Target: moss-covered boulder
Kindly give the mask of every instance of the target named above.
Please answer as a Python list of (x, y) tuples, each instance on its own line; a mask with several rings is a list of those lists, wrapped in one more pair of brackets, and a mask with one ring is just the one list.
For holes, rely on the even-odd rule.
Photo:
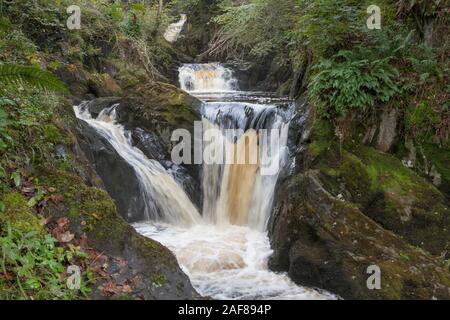
[(6, 194), (0, 201), (4, 206), (4, 210), (0, 212), (0, 223), (4, 225), (9, 223), (12, 228), (20, 232), (24, 233), (33, 232), (44, 233), (44, 229), (38, 216), (33, 212), (32, 207), (28, 205), (28, 200), (20, 193), (16, 192), (12, 192)]
[[(60, 201), (49, 203), (43, 211), (43, 215), (55, 218), (66, 217), (70, 220), (70, 231), (78, 238), (86, 238), (89, 245), (98, 251), (115, 258), (117, 262), (105, 267), (106, 272), (118, 283), (129, 283), (128, 297), (136, 299), (191, 299), (200, 297), (193, 288), (188, 278), (181, 270), (174, 255), (166, 248), (157, 242), (140, 235), (118, 215), (115, 204), (105, 191), (94, 187), (89, 187), (76, 175), (63, 171), (54, 172), (44, 168), (37, 168), (36, 172), (40, 177), (43, 186), (55, 188)], [(99, 289), (94, 292), (94, 298), (104, 299), (103, 291)]]
[(88, 76), (88, 85), (90, 90), (95, 96), (99, 97), (103, 97), (118, 96), (122, 95), (122, 90), (118, 83), (107, 73), (99, 74), (101, 73), (95, 73)]
[(158, 133), (164, 142), (170, 145), (170, 139), (172, 131), (176, 129), (186, 129), (193, 132), (194, 121), (200, 120), (199, 108), (201, 104), (199, 100), (174, 86), (170, 84), (158, 82), (136, 86), (126, 92), (120, 106), (119, 112), (120, 122), (124, 123), (133, 128), (139, 127), (148, 131), (153, 131)]
[[(448, 266), (444, 262), (409, 244), (393, 233), (383, 228), (359, 210), (357, 206), (332, 195), (324, 187), (319, 177), (320, 173), (310, 169), (305, 173), (292, 177), (279, 189), (278, 202), (275, 208), (270, 231), (274, 253), (270, 260), (270, 267), (277, 271), (287, 271), (292, 279), (298, 283), (329, 290), (347, 299), (450, 299), (450, 277)], [(370, 290), (367, 286), (368, 266), (377, 265), (381, 271), (381, 289)]]
[(349, 151), (341, 150), (335, 145), (331, 145), (318, 159), (315, 167), (320, 171), (319, 175), (325, 186), (332, 194), (348, 201), (355, 203), (362, 212), (386, 228), (405, 238), (409, 243), (423, 248), (433, 254), (437, 255), (446, 254), (450, 239), (450, 210), (446, 197), (430, 182), (402, 164), (400, 160), (391, 155), (385, 154), (368, 147), (358, 146)]

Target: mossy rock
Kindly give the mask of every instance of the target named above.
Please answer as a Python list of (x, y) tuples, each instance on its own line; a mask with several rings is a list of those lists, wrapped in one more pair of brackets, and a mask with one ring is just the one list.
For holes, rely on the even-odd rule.
[[(77, 175), (63, 171), (52, 171), (42, 167), (37, 169), (35, 173), (40, 179), (41, 184), (47, 187), (54, 187), (65, 201), (57, 204), (49, 204), (42, 213), (47, 216), (60, 217), (68, 217), (70, 221), (70, 230), (78, 236), (86, 233), (89, 245), (98, 251), (127, 261), (128, 268), (122, 276), (124, 280), (134, 278), (140, 278), (131, 295), (136, 298), (153, 299), (167, 298), (166, 299), (198, 298), (199, 296), (192, 287), (187, 277), (181, 270), (174, 255), (166, 248), (157, 242), (140, 235), (127, 223), (119, 216), (113, 201), (105, 191), (94, 187), (87, 186)], [(104, 298), (97, 290), (96, 294), (100, 298)], [(154, 286), (154, 279), (158, 280), (158, 285)]]
[(450, 199), (450, 146), (439, 146), (433, 143), (425, 143), (421, 145), (424, 155), (429, 163), (426, 167), (427, 171), (431, 171), (434, 168), (439, 176), (438, 181), (434, 181), (439, 189)]
[(119, 114), (121, 122), (123, 121), (133, 127), (140, 127), (149, 131), (154, 131), (156, 127), (161, 133), (165, 128), (173, 129), (184, 128), (192, 130), (194, 121), (201, 119), (198, 110), (201, 103), (199, 100), (174, 86), (169, 84), (158, 82), (142, 85), (135, 87), (131, 90), (127, 91), (119, 109)]
[(6, 225), (9, 223), (11, 227), (20, 232), (25, 233), (32, 232), (36, 232), (40, 234), (44, 234), (44, 229), (38, 216), (33, 212), (34, 210), (29, 206), (26, 198), (21, 194), (17, 192), (13, 192), (5, 195), (1, 201), (4, 205), (4, 211), (0, 213), (0, 221), (2, 225)]
[(326, 189), (334, 195), (356, 204), (360, 210), (387, 229), (403, 237), (412, 244), (419, 246), (436, 255), (446, 254), (450, 237), (450, 210), (445, 197), (433, 184), (410, 169), (404, 166), (401, 161), (391, 155), (386, 154), (369, 147), (358, 146), (353, 148), (352, 152), (344, 150), (339, 153), (336, 143), (317, 157), (315, 168), (319, 169), (319, 175)]
[[(270, 233), (274, 254), (270, 260), (269, 266), (276, 271), (287, 271), (292, 279), (297, 283), (325, 289), (335, 293), (346, 299), (430, 299), (434, 298), (449, 299), (450, 276), (447, 265), (441, 260), (409, 244), (400, 237), (385, 229), (361, 212), (356, 205), (333, 196), (324, 187), (319, 177), (319, 172), (311, 170), (292, 177), (280, 187)], [(367, 286), (367, 268), (374, 265), (381, 269), (381, 290), (370, 290)]]
[(117, 82), (109, 74), (103, 73), (104, 74), (95, 73), (88, 76), (88, 84), (91, 92), (98, 97), (121, 96), (123, 92), (121, 88)]

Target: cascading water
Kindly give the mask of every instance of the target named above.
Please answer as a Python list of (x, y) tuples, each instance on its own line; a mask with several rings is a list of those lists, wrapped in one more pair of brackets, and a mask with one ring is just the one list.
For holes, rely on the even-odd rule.
[(198, 95), (202, 93), (218, 93), (231, 92), (237, 90), (237, 81), (233, 76), (231, 70), (224, 67), (216, 63), (210, 63), (208, 64), (187, 64), (182, 66), (179, 70), (179, 81), (182, 89), (194, 94)]
[[(237, 89), (237, 83), (230, 70), (218, 64), (187, 65), (180, 68), (181, 87), (204, 100), (202, 108), (204, 140), (210, 142), (203, 145), (205, 155), (223, 155), (223, 161), (205, 162), (202, 167), (203, 213), (199, 213), (182, 188), (158, 161), (147, 158), (139, 149), (133, 147), (130, 134), (117, 121), (117, 105), (104, 109), (94, 120), (86, 103), (74, 108), (77, 117), (95, 129), (135, 171), (140, 187), (140, 192), (145, 200), (145, 215), (148, 220), (133, 225), (137, 231), (164, 244), (174, 252), (180, 264), (200, 294), (219, 299), (334, 299), (334, 295), (295, 285), (285, 274), (278, 274), (268, 270), (267, 261), (272, 252), (266, 229), (271, 210), (278, 175), (284, 164), (289, 123), (289, 112), (275, 103), (258, 103), (242, 102), (249, 100), (261, 101), (261, 95), (255, 97), (244, 92), (232, 91)], [(207, 136), (210, 131), (217, 133), (216, 139), (208, 140)], [(224, 98), (224, 92), (232, 94)], [(270, 140), (277, 143), (266, 143)]]
[(74, 107), (77, 118), (86, 122), (108, 141), (121, 157), (127, 161), (134, 169), (139, 181), (141, 193), (145, 200), (145, 215), (149, 220), (166, 222), (177, 225), (183, 225), (187, 226), (199, 223), (201, 219), (200, 215), (184, 191), (158, 161), (148, 159), (139, 149), (132, 146), (130, 135), (124, 129), (124, 127), (116, 123), (117, 116), (116, 112), (117, 104), (111, 107), (103, 110), (96, 119), (93, 119), (85, 103)]
[(178, 22), (173, 23), (168, 26), (164, 34), (164, 38), (169, 42), (173, 43), (173, 42), (177, 41), (184, 26), (187, 21), (187, 15), (185, 14), (181, 14), (180, 19)]
[[(287, 134), (289, 125), (288, 112), (274, 104), (266, 104), (239, 102), (234, 99), (224, 100), (224, 93), (228, 93), (227, 98), (247, 96), (246, 92), (237, 92), (237, 83), (230, 70), (218, 64), (191, 64), (180, 67), (179, 80), (183, 89), (205, 101), (202, 108), (204, 140), (210, 128), (220, 132), (219, 139), (214, 139), (204, 146), (204, 154), (224, 154), (225, 163), (204, 163), (202, 168), (203, 174), (202, 182), (204, 199), (202, 221), (188, 227), (173, 223), (142, 222), (134, 225), (137, 231), (164, 244), (174, 252), (180, 264), (200, 294), (219, 299), (334, 299), (334, 295), (295, 285), (285, 274), (272, 273), (268, 268), (267, 261), (272, 253), (266, 229), (272, 206), (275, 188), (279, 173), (283, 166), (286, 153)], [(276, 145), (262, 143), (261, 132), (265, 129), (273, 130), (280, 136)], [(275, 164), (276, 170), (270, 174), (262, 174), (264, 168)], [(250, 154), (256, 154), (256, 161), (249, 161)]]

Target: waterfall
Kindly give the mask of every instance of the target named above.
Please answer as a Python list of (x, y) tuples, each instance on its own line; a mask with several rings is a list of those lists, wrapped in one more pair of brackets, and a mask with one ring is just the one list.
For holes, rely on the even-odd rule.
[(138, 178), (141, 192), (145, 200), (145, 215), (148, 220), (165, 222), (178, 225), (190, 225), (199, 223), (200, 219), (200, 215), (184, 191), (175, 181), (159, 162), (149, 159), (138, 149), (132, 146), (130, 134), (124, 130), (124, 127), (116, 122), (117, 116), (116, 109), (118, 105), (105, 109), (98, 115), (96, 119), (93, 119), (87, 107), (86, 103), (79, 105), (74, 107), (77, 118), (86, 122), (99, 134), (109, 142), (118, 154), (132, 166)]
[[(86, 122), (111, 144), (118, 154), (134, 168), (140, 184), (140, 191), (145, 199), (147, 221), (132, 224), (138, 232), (167, 246), (175, 255), (180, 265), (200, 294), (218, 299), (334, 299), (334, 295), (297, 285), (291, 281), (287, 275), (271, 272), (268, 268), (268, 259), (272, 253), (267, 231), (267, 223), (270, 216), (277, 181), (286, 159), (290, 110), (280, 106), (269, 96), (258, 96), (259, 103), (249, 103), (250, 93), (238, 91), (238, 83), (231, 70), (218, 63), (183, 65), (178, 72), (181, 87), (204, 101), (201, 109), (203, 129), (203, 153), (219, 160), (221, 154), (224, 161), (204, 161), (202, 168), (203, 209), (201, 216), (186, 194), (162, 165), (155, 160), (149, 159), (138, 149), (132, 146), (129, 133), (117, 121), (117, 105), (106, 109), (93, 119), (85, 103), (75, 108), (77, 118)], [(212, 131), (215, 139), (207, 139)], [(203, 92), (208, 92), (206, 100)]]
[[(222, 132), (222, 139), (218, 141), (214, 140), (211, 149), (216, 152), (223, 147), (226, 155), (224, 164), (203, 164), (203, 183), (204, 194), (203, 215), (211, 221), (217, 224), (232, 224), (246, 226), (259, 231), (265, 231), (272, 207), (275, 188), (280, 171), (283, 167), (287, 149), (287, 137), (289, 124), (282, 112), (278, 111), (275, 105), (261, 105), (239, 102), (210, 102), (204, 104), (203, 119), (204, 131), (213, 128)], [(279, 139), (274, 147), (269, 143), (262, 143), (262, 131), (268, 132), (267, 141), (271, 138), (270, 134), (279, 134)], [(277, 169), (269, 174), (264, 174), (263, 167), (276, 167)]]
[(232, 91), (237, 88), (237, 82), (230, 69), (224, 67), (217, 63), (210, 63), (208, 64), (187, 64), (182, 66), (179, 70), (179, 81), (182, 89), (192, 93), (209, 92), (223, 92)]
[[(202, 167), (203, 217), (204, 223), (185, 228), (174, 225), (163, 225), (143, 223), (133, 225), (139, 232), (162, 243), (174, 252), (182, 268), (190, 278), (194, 286), (201, 294), (219, 299), (336, 299), (333, 295), (294, 284), (286, 274), (277, 274), (268, 270), (267, 262), (272, 252), (266, 229), (272, 207), (275, 189), (279, 174), (284, 165), (287, 151), (287, 136), (289, 125), (289, 110), (285, 110), (276, 104), (271, 104), (272, 99), (257, 97), (258, 102), (263, 100), (267, 103), (249, 103), (251, 93), (238, 92), (238, 83), (231, 70), (215, 63), (197, 65), (191, 64), (182, 66), (179, 70), (180, 87), (204, 101), (202, 108), (204, 141), (204, 154), (220, 160), (220, 154), (225, 161), (204, 162)], [(264, 130), (269, 130), (268, 137), (279, 136), (279, 141), (275, 145), (264, 143), (263, 134)], [(275, 166), (275, 170), (265, 174), (263, 168)], [(215, 139), (208, 139), (210, 130), (214, 132)]]
[(180, 34), (184, 26), (187, 21), (187, 15), (185, 14), (181, 14), (180, 19), (178, 22), (173, 23), (168, 26), (164, 34), (164, 38), (169, 42), (172, 43), (178, 40)]

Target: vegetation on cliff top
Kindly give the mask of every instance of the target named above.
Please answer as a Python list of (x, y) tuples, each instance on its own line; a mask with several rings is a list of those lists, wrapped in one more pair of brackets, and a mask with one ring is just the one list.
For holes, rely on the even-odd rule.
[[(141, 3), (120, 3), (112, 4), (108, 1), (39, 1), (8, 1), (0, 6), (0, 253), (0, 299), (77, 299), (95, 296), (110, 297), (125, 295), (135, 298), (132, 289), (144, 295), (154, 294), (137, 287), (147, 285), (146, 280), (134, 285), (128, 262), (120, 258), (124, 245), (138, 248), (132, 260), (142, 264), (145, 259), (157, 260), (150, 269), (133, 271), (146, 273), (151, 281), (152, 276), (158, 280), (158, 288), (163, 286), (161, 279), (172, 277), (170, 272), (177, 272), (174, 257), (163, 247), (149, 240), (139, 238), (118, 215), (113, 201), (104, 191), (87, 185), (99, 183), (76, 152), (76, 142), (72, 132), (75, 124), (71, 101), (67, 98), (65, 86), (53, 73), (59, 76), (76, 98), (88, 98), (97, 95), (121, 94), (121, 89), (157, 79), (167, 80), (167, 70), (173, 61), (170, 48), (162, 38), (162, 33), (169, 21), (166, 10), (159, 11), (158, 5), (145, 6)], [(66, 11), (67, 7), (76, 3), (82, 7), (82, 29), (70, 31), (65, 24), (69, 16)], [(72, 290), (67, 287), (67, 267), (73, 264), (80, 267), (80, 289)], [(112, 257), (91, 247), (91, 245), (119, 256)], [(120, 280), (113, 280), (110, 274), (119, 270)]]

